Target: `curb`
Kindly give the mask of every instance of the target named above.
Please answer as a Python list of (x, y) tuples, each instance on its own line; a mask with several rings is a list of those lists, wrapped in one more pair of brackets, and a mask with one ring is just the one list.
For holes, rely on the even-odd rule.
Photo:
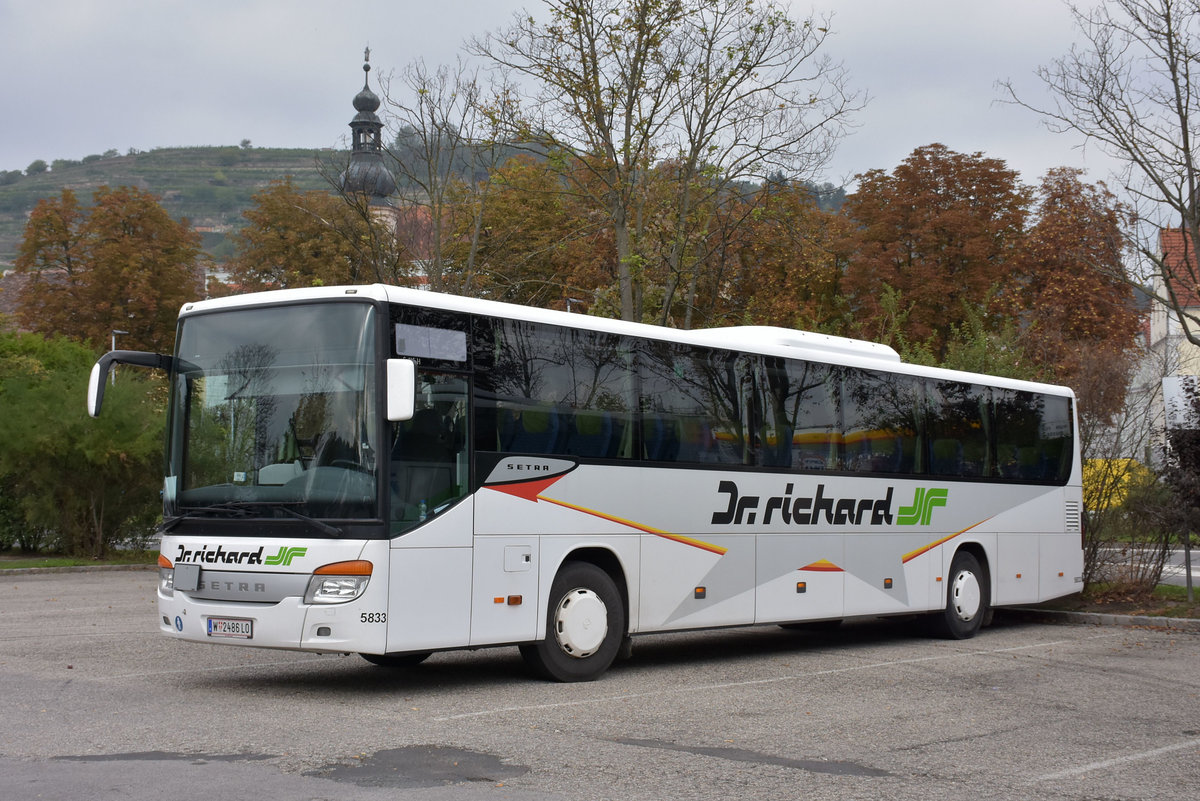
[(1025, 620), (1055, 624), (1073, 624), (1163, 629), (1191, 633), (1200, 633), (1200, 619), (1129, 615), (1053, 610), (1025, 607), (997, 608), (997, 613)]

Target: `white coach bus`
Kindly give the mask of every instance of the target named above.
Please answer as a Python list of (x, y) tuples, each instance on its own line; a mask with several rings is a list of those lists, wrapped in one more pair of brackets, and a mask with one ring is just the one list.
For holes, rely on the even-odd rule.
[(175, 356), (114, 350), (93, 368), (88, 410), (97, 415), (112, 363), (164, 368), (170, 377), (158, 611), (163, 634), (189, 641), (361, 655), (381, 665), (414, 664), (435, 651), (516, 644), (537, 672), (560, 681), (591, 680), (603, 673), (633, 635), (691, 629), (924, 613), (949, 637), (973, 637), (992, 606), (1031, 603), (1076, 592), (1081, 583), (1081, 465), (1073, 396), (1070, 389), (909, 365), (885, 346), (776, 328), (748, 327), (684, 331), (377, 285), (276, 291), (196, 302), (181, 309)]

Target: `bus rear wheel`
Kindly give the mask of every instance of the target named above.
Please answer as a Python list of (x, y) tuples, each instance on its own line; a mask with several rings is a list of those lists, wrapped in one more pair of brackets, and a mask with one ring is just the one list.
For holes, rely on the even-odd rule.
[(563, 565), (553, 583), (548, 606), (546, 636), (543, 640), (520, 646), (521, 655), (534, 671), (549, 679), (564, 682), (591, 681), (603, 674), (615, 659), (622, 643), (625, 626), (625, 612), (620, 593), (612, 578), (601, 567), (585, 562), (568, 562)]
[(990, 598), (986, 577), (976, 557), (969, 552), (960, 551), (953, 557), (947, 583), (946, 604), (942, 611), (934, 615), (935, 633), (948, 639), (969, 639), (978, 632), (988, 611)]

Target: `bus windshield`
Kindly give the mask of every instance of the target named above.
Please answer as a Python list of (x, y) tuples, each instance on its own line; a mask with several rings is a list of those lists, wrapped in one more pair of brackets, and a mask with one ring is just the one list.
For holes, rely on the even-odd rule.
[(347, 302), (237, 310), (186, 317), (181, 322), (171, 388), (167, 474), (164, 487), (164, 509), (166, 516), (297, 517), (347, 519), (378, 518), (375, 369), (375, 312), (370, 304)]

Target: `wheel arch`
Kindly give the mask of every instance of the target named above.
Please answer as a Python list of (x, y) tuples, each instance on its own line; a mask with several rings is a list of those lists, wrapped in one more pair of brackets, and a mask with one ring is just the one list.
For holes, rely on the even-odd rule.
[(608, 548), (596, 546), (585, 546), (567, 552), (557, 566), (555, 570), (555, 576), (567, 562), (582, 562), (589, 563), (605, 571), (617, 586), (625, 613), (625, 625), (626, 631), (622, 634), (627, 634), (630, 626), (630, 594), (627, 575), (623, 564), (617, 554)]
[(993, 573), (986, 549), (982, 543), (973, 540), (962, 543), (954, 552), (947, 563), (947, 571), (952, 563), (955, 555), (960, 552), (966, 552), (975, 557), (984, 575), (981, 583), (987, 588), (989, 605), (994, 597), (996, 589), (993, 583)]

